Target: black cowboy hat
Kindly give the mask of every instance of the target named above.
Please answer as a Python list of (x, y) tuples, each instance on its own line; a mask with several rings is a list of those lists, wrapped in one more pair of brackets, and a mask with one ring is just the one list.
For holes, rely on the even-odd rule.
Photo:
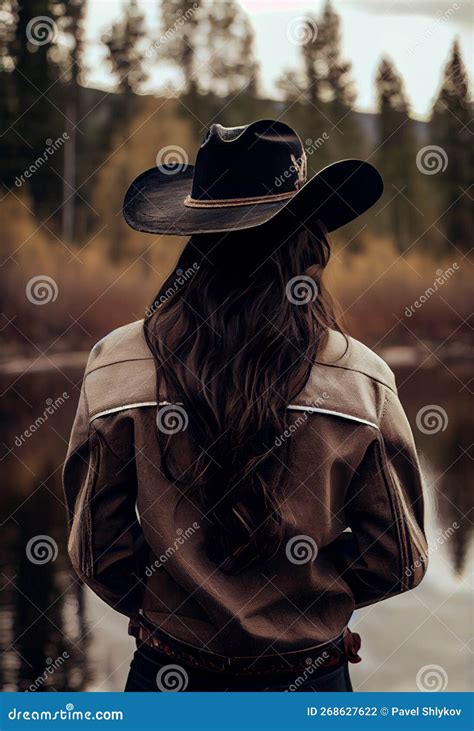
[(290, 127), (279, 121), (261, 120), (244, 126), (227, 128), (219, 124), (212, 124), (199, 149), (195, 165), (186, 164), (184, 151), (176, 147), (182, 158), (179, 162), (159, 165), (140, 174), (130, 186), (124, 200), (123, 211), (126, 222), (136, 230), (151, 233), (187, 235), (247, 229), (264, 224), (284, 209), (294, 215), (298, 223), (311, 227), (311, 223), (321, 221), (329, 232), (349, 223), (377, 202), (383, 191), (383, 184), (380, 174), (370, 163), (355, 159), (342, 160), (327, 166), (306, 182), (306, 154), (300, 138)]

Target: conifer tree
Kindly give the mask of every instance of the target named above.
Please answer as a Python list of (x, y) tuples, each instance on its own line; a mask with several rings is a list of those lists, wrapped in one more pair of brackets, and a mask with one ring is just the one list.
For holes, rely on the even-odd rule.
[(192, 94), (196, 92), (206, 93), (210, 92), (222, 96), (229, 96), (244, 90), (254, 97), (258, 86), (258, 65), (255, 60), (254, 49), (254, 35), (252, 27), (247, 17), (235, 0), (228, 0), (218, 3), (207, 0), (196, 2), (188, 0), (163, 0), (161, 8), (162, 36), (165, 40), (158, 49), (159, 56), (177, 66), (182, 73), (184, 94)]
[(207, 54), (203, 70), (205, 90), (214, 92), (221, 96), (229, 96), (245, 91), (254, 96), (258, 85), (258, 66), (254, 54), (254, 35), (252, 27), (247, 17), (234, 0), (229, 0), (224, 3), (210, 3), (206, 6), (207, 16), (206, 42)]
[(17, 173), (18, 159), (21, 154), (22, 141), (15, 133), (13, 126), (18, 113), (18, 91), (17, 78), (14, 73), (15, 63), (15, 53), (14, 49), (15, 31), (17, 20), (14, 4), (5, 0), (0, 1), (0, 16), (2, 20), (0, 27), (0, 158), (2, 162), (2, 180), (9, 188), (12, 184)]
[(292, 71), (284, 73), (279, 82), (279, 88), (283, 90), (286, 99), (301, 98), (316, 107), (321, 103), (332, 103), (335, 111), (340, 112), (342, 107), (350, 107), (355, 99), (354, 87), (350, 77), (351, 63), (342, 58), (340, 17), (333, 8), (331, 1), (327, 0), (320, 17), (310, 14), (301, 19), (301, 25), (298, 29), (303, 71), (299, 72)]
[(432, 117), (430, 121), (430, 140), (444, 150), (447, 165), (434, 177), (433, 184), (438, 186), (440, 203), (437, 214), (442, 217), (436, 226), (445, 233), (445, 246), (465, 251), (472, 247), (472, 230), (473, 226), (472, 205), (472, 172), (474, 165), (474, 157), (472, 139), (472, 116), (473, 106), (469, 93), (468, 77), (462, 58), (459, 41), (455, 39), (450, 55), (445, 67), (440, 88), (433, 107)]
[(147, 77), (147, 73), (144, 67), (146, 52), (142, 42), (146, 35), (144, 24), (144, 17), (137, 4), (137, 0), (129, 0), (122, 18), (112, 25), (111, 29), (105, 34), (102, 39), (108, 50), (108, 57), (116, 82), (116, 87), (119, 92), (137, 92)]
[[(45, 151), (49, 144), (60, 136), (65, 130), (65, 116), (56, 100), (58, 76), (58, 68), (52, 57), (52, 53), (58, 41), (58, 30), (53, 11), (54, 7), (46, 0), (31, 0), (27, 3), (17, 2), (15, 10), (16, 21), (13, 42), (11, 46), (14, 65), (12, 82), (15, 90), (14, 120), (11, 129), (19, 141), (14, 146), (19, 154), (16, 160), (17, 176), (28, 170)], [(41, 215), (49, 214), (56, 209), (61, 198), (61, 180), (52, 170), (51, 161), (47, 159), (28, 179), (25, 185), (32, 197), (32, 204), (35, 212)], [(44, 196), (47, 189), (49, 196)]]
[(204, 15), (202, 8), (202, 0), (162, 0), (160, 5), (161, 21), (161, 38), (157, 48), (158, 60), (164, 59), (173, 64), (182, 72), (181, 90), (185, 93), (193, 94), (198, 88), (197, 71), (199, 66), (198, 59), (199, 50), (202, 45), (202, 35)]
[(415, 226), (413, 218), (416, 214), (415, 201), (415, 187), (414, 162), (416, 155), (416, 147), (412, 123), (409, 117), (410, 108), (402, 79), (391, 60), (384, 56), (379, 65), (376, 77), (376, 84), (378, 135), (377, 163), (384, 177), (386, 191), (389, 202), (384, 215), (386, 225), (401, 252), (410, 245)]

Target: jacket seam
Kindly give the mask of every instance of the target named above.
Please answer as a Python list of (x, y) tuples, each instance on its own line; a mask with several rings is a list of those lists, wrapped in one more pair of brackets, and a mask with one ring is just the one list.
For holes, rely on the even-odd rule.
[[(288, 410), (301, 411), (339, 417), (351, 421), (374, 428), (379, 431), (379, 426), (375, 423), (366, 419), (335, 410), (323, 409), (303, 404), (289, 404), (286, 408)], [(166, 401), (161, 402), (155, 401), (144, 401), (142, 402), (136, 402), (129, 404), (124, 404), (116, 407), (112, 407), (90, 415), (89, 420), (90, 425), (96, 419), (131, 409), (153, 407), (163, 404), (170, 403)]]
[[(420, 542), (420, 537), (417, 533), (417, 526), (413, 524), (411, 520), (405, 520), (404, 523), (406, 526), (407, 540), (407, 544), (411, 558), (411, 562), (410, 566), (414, 566), (415, 559), (413, 553), (413, 545), (420, 556), (424, 556), (425, 552), (423, 546), (423, 536)], [(381, 424), (387, 412), (389, 403), (389, 399), (385, 395), (384, 405), (380, 422)], [(400, 513), (404, 515), (405, 511), (397, 489), (395, 486), (395, 490), (400, 506)], [(410, 466), (414, 469), (419, 469), (410, 459)], [(393, 485), (393, 481), (390, 475), (390, 479)], [(413, 584), (414, 582), (414, 573), (413, 575)], [(387, 457), (385, 462), (388, 462)], [(397, 394), (394, 395), (398, 398)]]
[(407, 560), (406, 544), (402, 537), (402, 533), (400, 517), (400, 506), (395, 492), (393, 488), (392, 480), (388, 476), (384, 466), (384, 457), (382, 448), (380, 443), (380, 439), (377, 439), (375, 453), (377, 467), (384, 483), (391, 509), (392, 517), (396, 527), (397, 540), (400, 552), (399, 562), (399, 579), (402, 591), (408, 589), (407, 584), (404, 579), (404, 568), (408, 565)]
[[(97, 481), (98, 472), (100, 468), (100, 459), (97, 444), (93, 443), (91, 438), (94, 434), (98, 436), (96, 430), (89, 430), (88, 442), (89, 440), (89, 447), (88, 466), (84, 489), (83, 505), (79, 514), (74, 515), (78, 522), (78, 538), (80, 542), (79, 546), (81, 575), (93, 579), (94, 573), (93, 537), (92, 524), (92, 510), (91, 505), (93, 497), (94, 488)], [(75, 513), (77, 509), (75, 506)]]
[(89, 420), (90, 423), (99, 418), (131, 409), (138, 408), (154, 407), (158, 406), (158, 401), (144, 401), (142, 402), (136, 402), (115, 407), (112, 407), (90, 415)]
[[(388, 458), (383, 440), (383, 433), (380, 429), (380, 437), (378, 441), (378, 446), (381, 456), (383, 475), (384, 479), (392, 489), (398, 510), (397, 515), (399, 525), (400, 523), (400, 518), (403, 514), (402, 506), (392, 478), (388, 469), (384, 470), (384, 468), (387, 464)], [(401, 573), (408, 565), (408, 554), (412, 552), (409, 551), (409, 537), (407, 531), (406, 521), (403, 519), (403, 528), (400, 524), (398, 530), (400, 543), (403, 547), (404, 561), (405, 565), (401, 567)], [(388, 410), (389, 400), (387, 393), (385, 393), (380, 420), (380, 425), (382, 425)], [(410, 588), (410, 581), (405, 582), (402, 576), (401, 582), (404, 587)], [(404, 534), (402, 537), (402, 529)]]
[[(312, 367), (319, 366), (332, 368), (336, 368), (360, 374), (371, 380), (387, 387), (391, 391), (396, 394), (397, 392), (395, 387), (391, 385), (386, 381), (371, 374), (357, 368), (335, 364), (317, 360), (315, 360)], [(152, 361), (154, 360), (153, 355), (136, 358), (124, 358), (99, 365), (86, 371), (84, 378), (96, 371), (118, 364), (131, 362)]]
[(290, 404), (285, 408), (292, 410), (323, 414), (340, 417), (352, 421), (375, 428), (377, 430), (379, 430), (379, 426), (372, 421), (336, 410), (329, 409), (325, 409), (303, 404)]
[(320, 361), (315, 361), (315, 365), (318, 365), (332, 368), (336, 368), (352, 372), (357, 373), (364, 376), (372, 381), (380, 384), (388, 388), (392, 393), (397, 394), (396, 387), (391, 386), (390, 384), (383, 380), (377, 377), (359, 369), (341, 365), (333, 364), (328, 363)]
[(114, 360), (110, 362), (99, 365), (90, 369), (85, 371), (84, 379), (89, 375), (98, 370), (122, 363), (137, 362), (143, 361), (154, 360), (153, 356), (149, 355), (151, 356), (147, 356), (136, 358), (125, 358), (117, 360)]
[(99, 443), (102, 441), (110, 452), (120, 461), (121, 458), (112, 447), (108, 440), (103, 433), (99, 430), (95, 424), (92, 424), (93, 416), (90, 423), (91, 424), (91, 428), (99, 441)]

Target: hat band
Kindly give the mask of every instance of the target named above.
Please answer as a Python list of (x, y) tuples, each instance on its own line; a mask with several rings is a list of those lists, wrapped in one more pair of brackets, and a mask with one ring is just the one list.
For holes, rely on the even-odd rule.
[(252, 204), (275, 202), (288, 199), (294, 196), (297, 190), (283, 193), (244, 198), (225, 199), (199, 200), (193, 198), (189, 194), (184, 200), (184, 205), (188, 207), (199, 208), (216, 208), (229, 207), (244, 206)]

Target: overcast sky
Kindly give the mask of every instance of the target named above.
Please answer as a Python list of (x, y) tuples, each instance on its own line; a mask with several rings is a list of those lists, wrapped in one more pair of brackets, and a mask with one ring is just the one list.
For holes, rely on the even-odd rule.
[[(333, 5), (342, 18), (343, 46), (344, 56), (353, 62), (353, 75), (358, 91), (357, 108), (363, 111), (374, 111), (374, 79), (377, 65), (382, 54), (388, 55), (395, 63), (404, 79), (414, 116), (424, 118), (428, 112), (439, 85), (443, 67), (448, 57), (450, 47), (455, 36), (459, 37), (465, 63), (472, 68), (473, 56), (472, 30), (474, 17), (474, 5), (468, 0), (333, 0)], [(300, 49), (293, 39), (300, 19), (309, 13), (318, 13), (323, 4), (323, 0), (302, 1), (298, 0), (240, 0), (240, 4), (248, 13), (256, 33), (256, 51), (261, 67), (263, 91), (271, 96), (277, 96), (274, 82), (284, 69), (297, 66)], [(103, 61), (104, 51), (99, 41), (102, 33), (119, 16), (126, 0), (89, 0), (86, 33), (89, 42), (88, 63), (89, 67), (88, 84), (106, 89), (110, 84), (110, 75)], [(160, 35), (157, 0), (139, 0), (139, 4), (145, 14), (151, 43)], [(149, 84), (150, 90), (154, 92), (166, 76), (156, 68), (152, 72)]]

